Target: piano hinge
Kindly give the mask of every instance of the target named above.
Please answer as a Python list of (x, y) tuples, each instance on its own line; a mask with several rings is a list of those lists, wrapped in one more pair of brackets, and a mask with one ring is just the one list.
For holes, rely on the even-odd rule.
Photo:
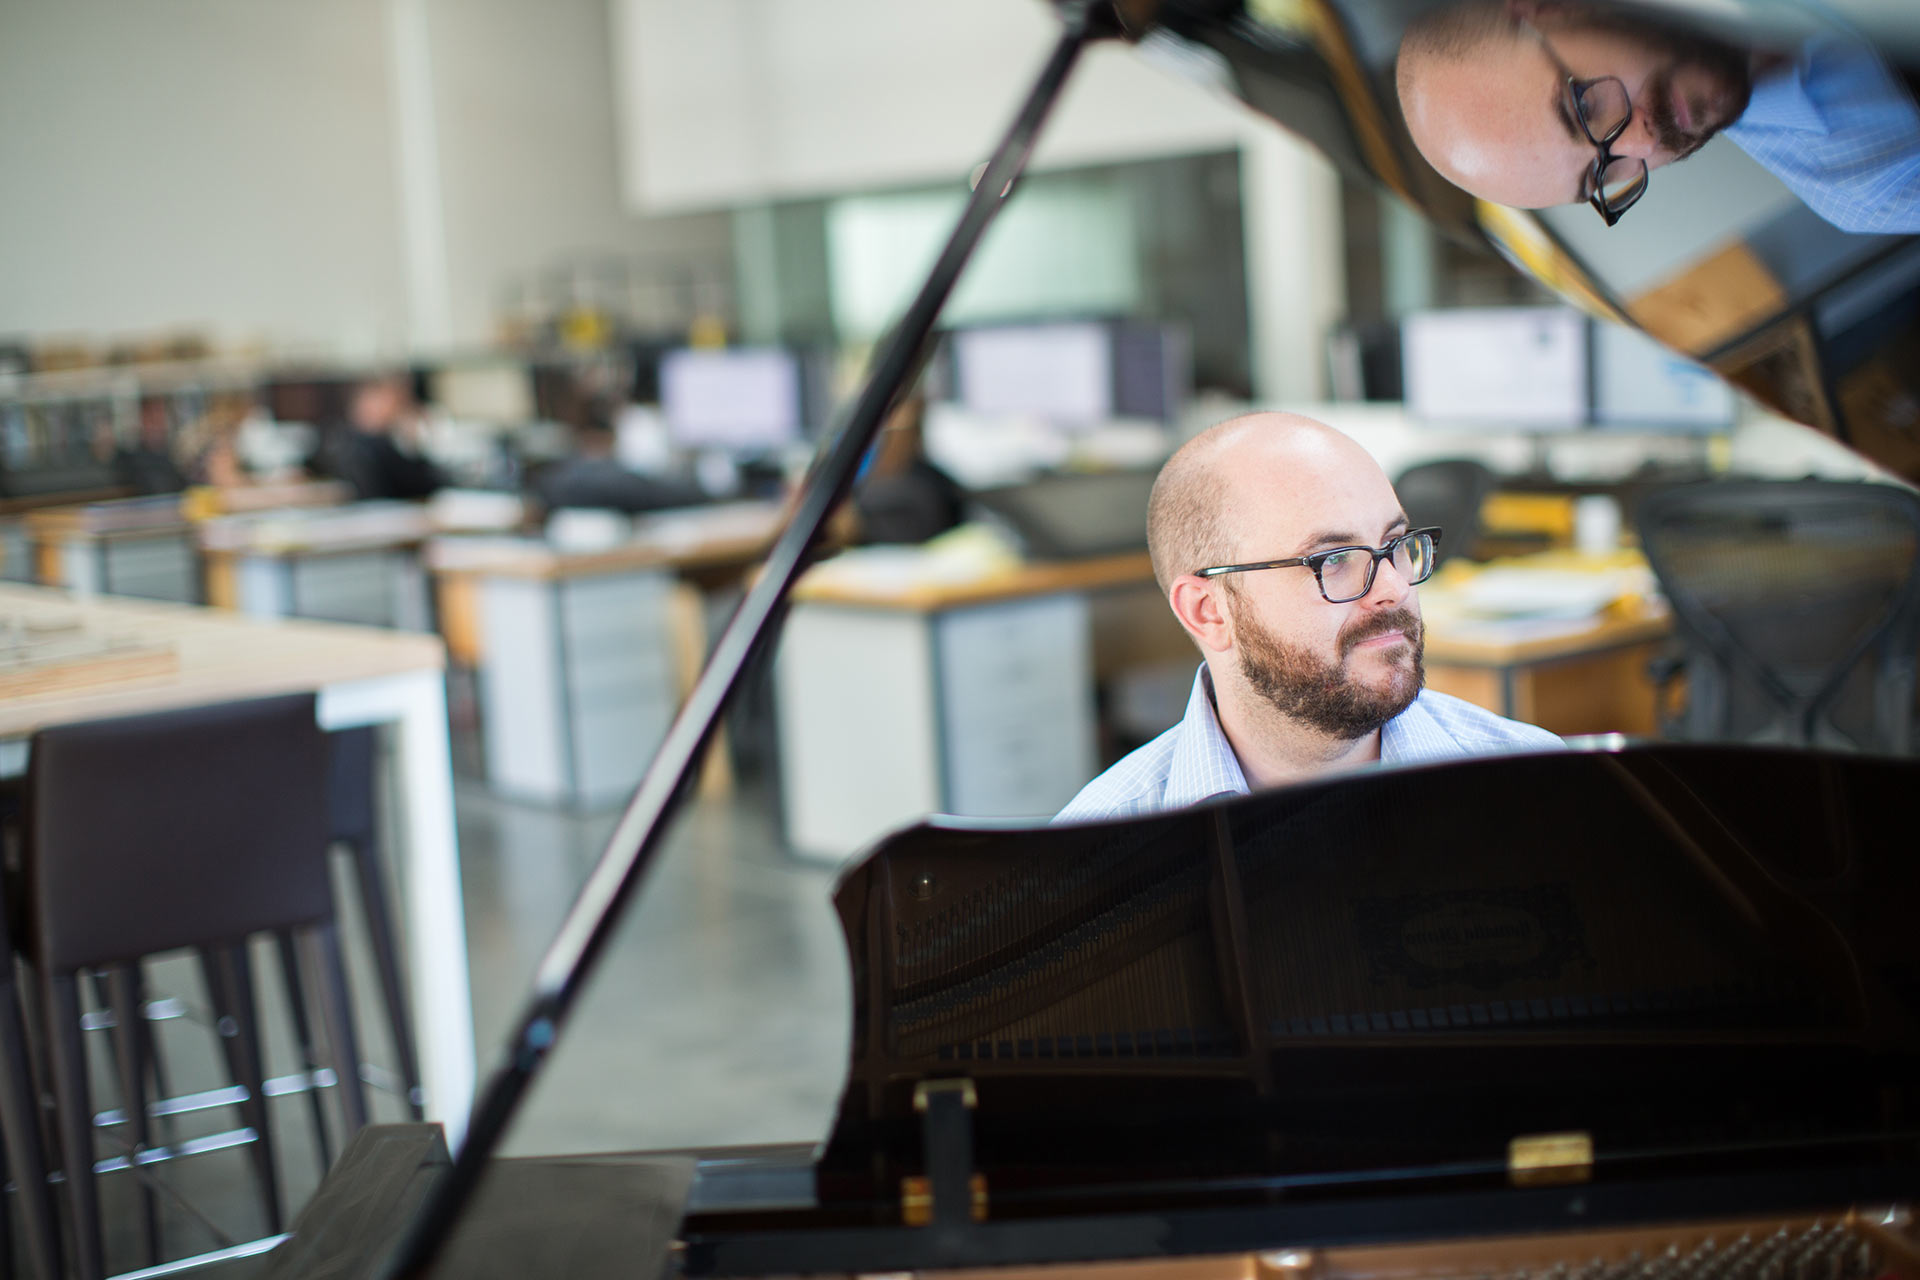
[(1508, 1155), (1509, 1179), (1517, 1186), (1553, 1185), (1588, 1181), (1591, 1175), (1593, 1159), (1593, 1144), (1591, 1135), (1582, 1131), (1517, 1136), (1510, 1141)]
[(973, 1112), (979, 1102), (973, 1081), (966, 1078), (942, 1078), (919, 1081), (914, 1090), (914, 1108), (921, 1116), (924, 1175), (901, 1178), (902, 1219), (907, 1225), (949, 1228), (985, 1220), (987, 1202), (986, 1179), (973, 1168)]
[[(905, 1226), (924, 1227), (932, 1225), (934, 1202), (930, 1179), (923, 1176), (906, 1176), (901, 1179), (902, 1220)], [(971, 1221), (984, 1222), (987, 1216), (987, 1182), (984, 1174), (975, 1173), (970, 1179)]]

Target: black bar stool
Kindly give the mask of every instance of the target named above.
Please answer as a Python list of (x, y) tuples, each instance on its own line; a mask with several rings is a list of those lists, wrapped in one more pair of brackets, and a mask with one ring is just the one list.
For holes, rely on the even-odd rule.
[[(222, 1024), (222, 1045), (236, 1082), (244, 1088), (243, 1119), (255, 1134), (252, 1153), (270, 1228), (281, 1220), (246, 939), (266, 931), (296, 939), (301, 973), (316, 998), (348, 1136), (365, 1124), (366, 1110), (328, 876), (327, 743), (314, 718), (314, 697), (300, 695), (59, 727), (34, 735), (29, 762), (24, 845), (24, 949), (38, 973), (43, 1038), (50, 1058), (76, 1275), (89, 1280), (104, 1274), (91, 1106), (77, 977), (82, 970), (105, 971), (115, 1025), (115, 1059), (136, 1159), (149, 1142), (138, 968), (143, 956), (196, 947)], [(158, 1259), (157, 1210), (147, 1187), (148, 1246)]]

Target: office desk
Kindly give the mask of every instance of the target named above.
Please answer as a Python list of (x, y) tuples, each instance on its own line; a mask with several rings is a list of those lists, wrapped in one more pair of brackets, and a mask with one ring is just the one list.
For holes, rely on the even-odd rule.
[(474, 1043), (453, 803), (441, 645), (437, 639), (319, 623), (259, 621), (200, 607), (99, 598), (85, 599), (42, 588), (0, 585), (0, 613), (80, 615), (91, 625), (173, 648), (172, 668), (150, 676), (0, 699), (0, 736), (17, 764), (24, 759), (25, 740), (38, 729), (54, 725), (295, 692), (317, 692), (319, 721), (326, 730), (382, 724), (393, 726), (394, 786), (412, 1001), (429, 1115), (447, 1123), (450, 1142), (463, 1126), (474, 1088)]
[(197, 539), (206, 564), (208, 603), (259, 618), (301, 618), (416, 631), (430, 630), (432, 613), (419, 549), (433, 529), (424, 505), (381, 502), (278, 510), (214, 519), (200, 525)]
[(1445, 583), (1438, 579), (1420, 590), (1427, 622), (1426, 651), (1427, 686), (1512, 718), (1544, 727), (1564, 736), (1613, 732), (1646, 736), (1658, 732), (1656, 694), (1647, 667), (1672, 631), (1671, 617), (1662, 603), (1641, 598), (1622, 599), (1594, 618), (1565, 621), (1475, 621), (1460, 615)]
[[(447, 537), (431, 541), (425, 559), (435, 578), (450, 651), (479, 672), (488, 784), (506, 797), (597, 808), (622, 800), (643, 774), (706, 657), (705, 599), (686, 579), (716, 574), (735, 578), (763, 557), (782, 520), (779, 504), (748, 503), (658, 515), (638, 522), (632, 540), (598, 551), (562, 551), (533, 538)], [(726, 751), (715, 746), (702, 785), (721, 791), (727, 786)]]
[(30, 512), (23, 521), (33, 549), (36, 580), (43, 585), (67, 588), (84, 595), (103, 594), (194, 603), (201, 598), (199, 566), (193, 547), (191, 526), (180, 511), (178, 497), (160, 497), (53, 507)]
[(1149, 557), (1139, 554), (1029, 566), (968, 582), (859, 582), (816, 570), (797, 585), (775, 663), (782, 795), (787, 843), (805, 857), (841, 862), (890, 829), (932, 813), (1045, 818), (1063, 806), (1096, 772), (1092, 599), (1097, 593), (1132, 590), (1153, 579)]

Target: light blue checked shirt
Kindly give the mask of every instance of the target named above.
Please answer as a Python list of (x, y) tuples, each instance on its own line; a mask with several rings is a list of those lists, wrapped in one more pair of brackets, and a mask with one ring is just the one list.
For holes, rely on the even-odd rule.
[[(1209, 670), (1203, 663), (1197, 673), (1183, 721), (1127, 756), (1092, 781), (1054, 818), (1054, 822), (1088, 822), (1132, 816), (1188, 806), (1216, 797), (1248, 794), (1250, 789), (1237, 758), (1217, 720)], [(1381, 729), (1381, 764), (1390, 765), (1418, 764), (1480, 755), (1558, 750), (1566, 744), (1550, 731), (1495, 715), (1461, 699), (1424, 689), (1410, 706)]]
[(1822, 36), (1809, 40), (1794, 63), (1757, 79), (1747, 110), (1722, 132), (1773, 174), (1824, 219), (1845, 231), (1860, 233), (1920, 232), (1920, 110), (1868, 45), (1842, 37)]

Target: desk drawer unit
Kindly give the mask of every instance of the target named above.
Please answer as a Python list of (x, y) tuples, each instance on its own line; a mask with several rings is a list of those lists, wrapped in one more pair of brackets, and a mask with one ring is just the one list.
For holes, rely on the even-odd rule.
[(238, 559), (236, 585), (240, 611), (255, 617), (293, 617), (413, 631), (429, 630), (426, 575), (417, 555), (410, 550), (377, 550), (337, 554), (247, 555)]
[(788, 844), (804, 857), (844, 861), (887, 831), (935, 813), (1044, 819), (1061, 808), (1094, 773), (1094, 724), (1088, 605), (1083, 595), (1063, 594), (943, 610), (934, 613), (811, 602), (797, 604), (782, 634), (776, 672), (783, 810)]
[(77, 592), (115, 595), (189, 603), (199, 601), (198, 562), (192, 545), (182, 534), (167, 534), (151, 538), (77, 539), (68, 543), (62, 558), (67, 585)]
[(657, 750), (678, 704), (678, 672), (672, 657), (668, 619), (671, 578), (662, 572), (575, 579), (486, 578), (481, 585), (482, 626), (487, 640), (481, 674), (483, 731), (489, 784), (505, 796), (540, 802), (604, 808), (629, 794)]

